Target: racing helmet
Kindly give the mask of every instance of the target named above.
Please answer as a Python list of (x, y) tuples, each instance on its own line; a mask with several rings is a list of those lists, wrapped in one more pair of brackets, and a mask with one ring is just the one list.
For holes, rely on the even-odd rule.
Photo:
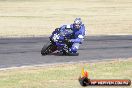
[(74, 21), (73, 25), (75, 29), (80, 29), (81, 25), (82, 25), (82, 21), (81, 18), (76, 18)]

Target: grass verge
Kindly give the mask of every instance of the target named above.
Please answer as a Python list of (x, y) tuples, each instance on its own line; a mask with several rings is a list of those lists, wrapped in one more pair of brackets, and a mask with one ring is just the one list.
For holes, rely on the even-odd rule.
[(86, 28), (86, 35), (132, 35), (132, 29), (131, 31), (132, 25), (132, 3), (128, 0), (77, 0), (79, 1), (73, 0), (0, 0), (0, 37), (14, 37), (33, 36), (37, 36), (50, 35), (55, 28), (60, 26), (64, 24), (68, 24), (73, 23), (74, 19), (77, 17), (81, 17), (84, 24), (85, 24)]
[[(87, 63), (66, 64), (65, 64), (50, 66), (36, 67), (22, 68), (16, 69), (0, 70), (0, 88), (79, 88), (81, 87), (77, 79), (81, 73), (82, 66), (83, 67), (88, 70), (90, 78), (93, 79), (104, 79), (108, 78), (113, 79), (130, 79), (132, 80), (132, 59), (129, 59), (125, 60), (117, 60), (106, 62)], [(123, 87), (117, 87), (120, 88), (125, 88)], [(126, 88), (130, 88), (131, 86), (130, 87), (126, 87)], [(103, 88), (105, 88), (104, 86)]]

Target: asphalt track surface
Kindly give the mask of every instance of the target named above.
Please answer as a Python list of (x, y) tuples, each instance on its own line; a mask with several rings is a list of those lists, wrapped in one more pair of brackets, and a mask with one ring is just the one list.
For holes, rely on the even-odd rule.
[(124, 58), (128, 58), (132, 57), (132, 36), (87, 36), (85, 39), (78, 52), (80, 53), (79, 56), (59, 56), (56, 54), (49, 55), (45, 56), (41, 56), (40, 51), (44, 44), (49, 40), (48, 37), (27, 38), (1, 38), (0, 41), (0, 68), (16, 67), (25, 66), (49, 64), (59, 63), (72, 62), (89, 61), (87, 62), (94, 61), (109, 60), (113, 59)]

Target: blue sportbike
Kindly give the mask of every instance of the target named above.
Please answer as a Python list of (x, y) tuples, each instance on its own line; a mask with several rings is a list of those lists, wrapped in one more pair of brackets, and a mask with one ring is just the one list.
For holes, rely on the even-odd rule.
[[(49, 42), (43, 46), (42, 51), (41, 49), (41, 54), (44, 55), (48, 55), (56, 51), (58, 51), (59, 55), (71, 55), (69, 53), (69, 49), (72, 45), (73, 43), (72, 42), (68, 42), (68, 40), (73, 38), (73, 33), (72, 29), (68, 28), (70, 29), (62, 30), (60, 30), (60, 28), (56, 28), (55, 30), (49, 38)], [(79, 54), (77, 53), (73, 54), (72, 55), (72, 56), (76, 56)]]

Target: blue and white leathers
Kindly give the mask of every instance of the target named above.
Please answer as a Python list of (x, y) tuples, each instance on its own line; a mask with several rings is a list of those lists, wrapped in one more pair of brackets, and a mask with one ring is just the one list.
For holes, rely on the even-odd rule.
[(61, 28), (60, 26), (60, 30), (64, 30), (68, 27), (70, 27), (72, 29), (73, 33), (71, 34), (73, 34), (73, 38), (69, 40), (71, 41), (70, 42), (74, 43), (73, 44), (71, 48), (69, 50), (70, 53), (76, 53), (79, 48), (80, 44), (83, 42), (85, 34), (85, 28), (84, 24), (81, 24), (81, 25), (80, 29), (76, 29), (74, 26), (74, 24), (69, 25), (71, 26), (65, 25), (64, 24)]

